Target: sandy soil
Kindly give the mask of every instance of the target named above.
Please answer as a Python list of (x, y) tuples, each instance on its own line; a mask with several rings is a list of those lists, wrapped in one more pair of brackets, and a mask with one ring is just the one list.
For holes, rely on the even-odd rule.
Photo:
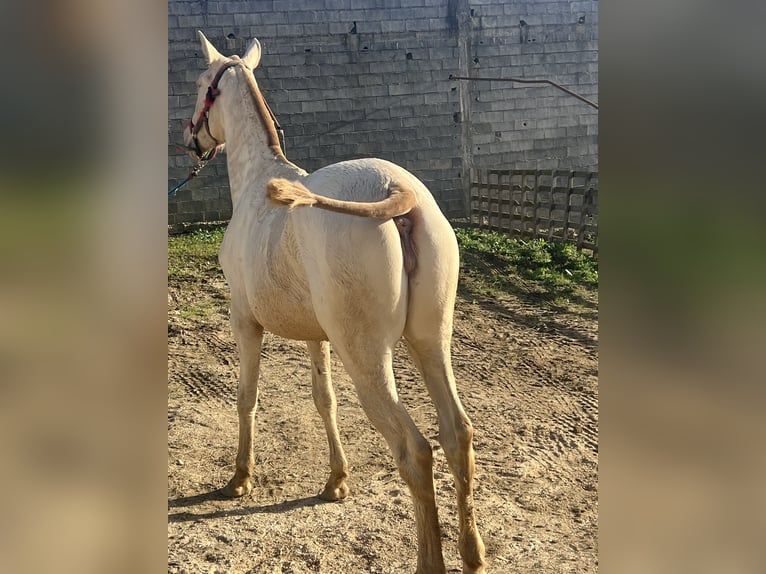
[[(350, 497), (339, 503), (326, 503), (315, 497), (324, 485), (329, 469), (325, 433), (312, 401), (308, 357), (303, 344), (267, 334), (264, 342), (256, 446), (256, 483), (252, 494), (241, 499), (226, 499), (217, 492), (232, 475), (238, 433), (235, 404), (238, 359), (228, 323), (227, 289), (221, 274), (212, 266), (206, 278), (170, 281), (168, 334), (169, 348), (168, 435), (168, 573), (414, 573), (416, 546), (413, 513), (409, 496), (383, 440), (366, 419), (358, 403), (350, 380), (337, 359), (333, 359), (333, 373), (338, 399), (340, 432), (350, 464)], [(598, 460), (597, 315), (595, 294), (566, 309), (545, 307), (502, 292), (491, 298), (470, 295), (470, 276), (464, 276), (455, 316), (453, 359), (460, 395), (475, 427), (477, 520), (486, 545), (490, 572), (587, 573), (597, 572), (597, 482)], [(417, 425), (434, 446), (436, 488), (447, 571), (460, 573), (454, 488), (443, 454), (438, 446), (435, 412), (403, 345), (399, 347), (394, 364), (401, 396)]]

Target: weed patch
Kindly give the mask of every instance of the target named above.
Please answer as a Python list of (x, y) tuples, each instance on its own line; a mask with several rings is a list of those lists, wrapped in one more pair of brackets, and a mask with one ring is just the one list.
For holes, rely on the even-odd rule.
[[(456, 231), (461, 253), (461, 274), (460, 289), (468, 296), (496, 296), (501, 293), (509, 293), (539, 303), (565, 304), (575, 302), (594, 291), (598, 284), (598, 261), (570, 244), (546, 241), (542, 239), (523, 240), (492, 232), (460, 228)], [(204, 282), (221, 276), (218, 253), (225, 230), (221, 228), (199, 230), (187, 234), (168, 237), (168, 275), (171, 280), (193, 283)], [(204, 315), (204, 310), (188, 310), (189, 315)]]
[(217, 273), (219, 269), (218, 253), (225, 229), (221, 228), (200, 230), (187, 234), (168, 237), (168, 278), (188, 279), (203, 278)]
[(546, 241), (542, 239), (523, 240), (509, 237), (500, 233), (470, 229), (456, 229), (461, 255), (462, 288), (471, 293), (489, 296), (504, 292), (540, 301), (559, 304), (572, 302), (584, 292), (594, 291), (598, 284), (598, 263), (595, 258), (578, 250), (571, 244)]

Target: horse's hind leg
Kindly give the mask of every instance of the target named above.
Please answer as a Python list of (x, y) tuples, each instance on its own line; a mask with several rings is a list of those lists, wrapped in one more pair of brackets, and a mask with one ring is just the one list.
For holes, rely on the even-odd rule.
[(411, 356), (423, 375), (428, 391), (438, 411), (439, 440), (453, 476), (456, 490), (459, 519), (459, 548), (463, 563), (463, 574), (479, 574), (485, 572), (484, 545), (476, 526), (473, 496), (473, 479), (475, 471), (474, 453), (472, 445), (473, 427), (463, 408), (456, 391), (454, 376), (450, 365), (449, 340), (445, 342), (435, 341), (433, 345), (427, 341), (407, 340)]
[(450, 346), (459, 261), (456, 239), (450, 226), (443, 218), (432, 217), (429, 225), (414, 225), (413, 239), (418, 248), (418, 269), (409, 286), (407, 323), (404, 332), (413, 359), (424, 378), (426, 386), (438, 413), (439, 439), (455, 481), (459, 519), (459, 548), (463, 563), (463, 574), (479, 574), (485, 571), (484, 546), (476, 526), (473, 497), (474, 455), (472, 444), (473, 428), (458, 397), (451, 363)]
[(384, 437), (393, 455), (401, 476), (409, 488), (414, 506), (417, 530), (418, 552), (416, 574), (445, 574), (445, 568), (442, 555), (441, 538), (436, 506), (433, 479), (431, 446), (419, 431), (399, 400), (395, 386), (390, 350), (374, 355), (381, 359), (372, 359), (368, 356), (355, 356), (336, 345), (344, 364), (355, 385), (360, 403), (371, 422)]
[(348, 476), (348, 464), (340, 441), (336, 418), (337, 407), (335, 394), (332, 386), (331, 377), (329, 343), (325, 342), (308, 341), (307, 346), (311, 357), (312, 387), (312, 394), (315, 405), (322, 418), (326, 430), (329, 447), (331, 473), (323, 492), (319, 494), (320, 498), (330, 501), (335, 501), (345, 498), (348, 494), (348, 488), (345, 482)]

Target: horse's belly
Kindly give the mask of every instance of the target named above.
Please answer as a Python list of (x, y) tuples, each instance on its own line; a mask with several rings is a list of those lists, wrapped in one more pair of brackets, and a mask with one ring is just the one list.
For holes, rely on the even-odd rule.
[(310, 299), (306, 301), (297, 300), (289, 295), (267, 297), (263, 300), (256, 299), (253, 303), (253, 314), (260, 325), (267, 331), (284, 338), (296, 340), (326, 340), (326, 334), (320, 325), (310, 304)]

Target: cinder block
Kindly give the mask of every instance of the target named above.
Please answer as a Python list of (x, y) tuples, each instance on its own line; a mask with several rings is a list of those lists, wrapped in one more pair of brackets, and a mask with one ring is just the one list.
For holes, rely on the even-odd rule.
[(588, 155), (588, 145), (575, 145), (573, 146), (566, 146), (566, 152), (567, 156), (574, 157), (583, 156)]
[(580, 125), (578, 126), (574, 126), (563, 128), (565, 129), (566, 137), (575, 137), (589, 135), (587, 130), (589, 126), (584, 126)]
[[(324, 112), (320, 111), (315, 114), (315, 121), (322, 124), (327, 123), (331, 124), (336, 123), (340, 121), (345, 121), (343, 116), (340, 112), (336, 111), (328, 111)], [(324, 101), (327, 102), (327, 100)]]
[(305, 33), (304, 24), (291, 23), (293, 24), (278, 24), (276, 27), (277, 34), (280, 36), (285, 37), (303, 36)]
[(322, 3), (325, 9), (330, 10), (347, 10), (351, 8), (351, 0), (316, 0), (317, 4)]
[[(271, 0), (249, 0), (242, 8), (252, 12), (273, 12), (277, 6), (278, 2)], [(279, 2), (279, 3), (281, 7), (281, 2)]]
[(568, 137), (568, 130), (573, 128), (554, 128), (544, 129), (543, 132), (542, 137), (546, 139), (552, 140), (556, 140)]
[(188, 15), (192, 14), (192, 7), (190, 2), (168, 1), (168, 15)]
[[(400, 105), (396, 104), (389, 109), (389, 113), (392, 118), (409, 118), (414, 116), (415, 114), (413, 106)], [(419, 118), (421, 116), (416, 116)], [(417, 120), (420, 121), (420, 119)]]
[(383, 77), (379, 74), (366, 74), (364, 75), (358, 76), (358, 82), (360, 86), (375, 85), (379, 85), (383, 84)]
[(197, 213), (201, 213), (204, 208), (205, 202), (201, 201), (183, 201), (178, 204), (178, 214)]
[(205, 16), (200, 14), (195, 15), (183, 16), (178, 16), (178, 25), (180, 29), (189, 28), (195, 28), (200, 29), (204, 28), (205, 24)]
[[(233, 20), (234, 25), (239, 26), (256, 26), (264, 24), (264, 16), (260, 14), (248, 12), (238, 13), (217, 16), (217, 18), (229, 18)], [(209, 20), (208, 18), (208, 23), (213, 24)], [(212, 41), (212, 36), (208, 38)]]
[(402, 20), (385, 20), (381, 22), (381, 33), (395, 33), (404, 32), (406, 29), (406, 21)]
[(510, 151), (515, 152), (521, 152), (526, 150), (530, 150), (533, 148), (533, 144), (532, 140), (522, 139), (519, 139), (510, 141)]
[(326, 22), (313, 22), (311, 23), (304, 23), (304, 33), (306, 37), (316, 36), (329, 34), (330, 27), (330, 23)]

